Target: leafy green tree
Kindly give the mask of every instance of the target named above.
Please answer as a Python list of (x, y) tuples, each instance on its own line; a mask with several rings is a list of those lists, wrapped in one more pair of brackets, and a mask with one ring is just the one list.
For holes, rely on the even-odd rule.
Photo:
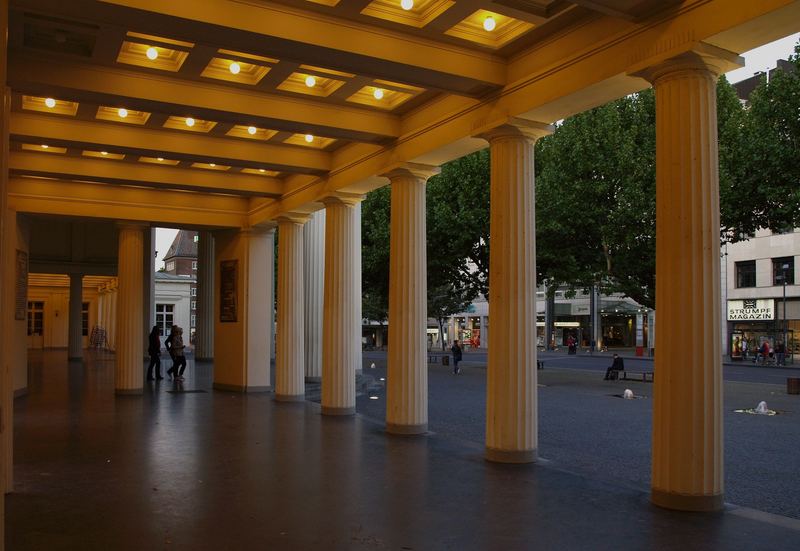
[(362, 316), (367, 319), (382, 322), (388, 319), (389, 261), (390, 225), (390, 187), (386, 186), (368, 193), (362, 204)]

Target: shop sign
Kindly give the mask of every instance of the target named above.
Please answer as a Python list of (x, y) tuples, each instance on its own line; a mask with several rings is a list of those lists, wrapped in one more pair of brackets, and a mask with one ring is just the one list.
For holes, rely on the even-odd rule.
[(775, 320), (774, 299), (746, 299), (744, 300), (728, 300), (728, 314), (727, 318), (729, 321), (742, 320)]

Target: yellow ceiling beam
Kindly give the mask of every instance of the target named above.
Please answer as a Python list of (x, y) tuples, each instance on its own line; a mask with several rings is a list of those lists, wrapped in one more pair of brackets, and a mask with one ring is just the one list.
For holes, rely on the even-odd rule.
[(12, 151), (9, 156), (9, 170), (14, 175), (26, 175), (136, 186), (143, 186), (154, 188), (229, 194), (247, 196), (280, 197), (283, 186), (281, 180), (257, 175), (249, 175), (211, 170), (174, 167), (135, 162), (128, 162), (106, 159), (66, 156), (68, 155), (33, 152)]
[[(170, 0), (104, 0), (108, 4), (148, 11), (154, 14), (129, 13), (131, 17), (149, 18), (155, 24), (160, 24), (155, 13), (180, 18), (182, 27), (192, 27), (188, 22), (195, 22), (194, 32), (198, 32), (197, 24), (209, 29), (210, 34), (224, 35), (230, 48), (268, 48), (264, 55), (361, 74), (468, 95), (480, 95), (506, 84), (505, 60), (487, 53), (400, 32), (273, 3), (230, 0)], [(224, 27), (226, 31), (213, 31)]]
[(202, 194), (189, 194), (181, 192), (64, 181), (11, 177), (8, 186), (8, 206), (16, 212), (94, 218), (139, 221), (151, 224), (219, 228), (241, 228), (247, 225), (246, 208), (248, 200), (241, 198)]
[(145, 111), (222, 122), (231, 122), (264, 128), (364, 142), (384, 142), (399, 135), (399, 118), (391, 114), (359, 108), (324, 103), (320, 101), (271, 95), (259, 90), (246, 90), (227, 86), (117, 68), (73, 63), (34, 56), (14, 55), (9, 60), (9, 84), (16, 90), (47, 97), (62, 96), (74, 101), (84, 101)]
[(330, 169), (330, 153), (309, 148), (292, 147), (243, 139), (235, 139), (192, 133), (169, 132), (155, 128), (89, 121), (70, 118), (21, 112), (13, 112), (10, 119), (10, 133), (13, 139), (23, 142), (63, 144), (95, 149), (100, 148), (123, 152), (136, 152), (142, 156), (159, 157), (176, 160), (189, 159), (199, 162), (209, 162), (282, 171), (308, 173), (324, 173)]

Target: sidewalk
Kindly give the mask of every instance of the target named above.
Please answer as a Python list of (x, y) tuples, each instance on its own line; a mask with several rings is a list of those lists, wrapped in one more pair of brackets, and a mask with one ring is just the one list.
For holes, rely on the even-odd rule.
[[(604, 352), (595, 351), (594, 354), (589, 354), (588, 348), (579, 348), (576, 355), (588, 357), (590, 356), (599, 357), (612, 357), (615, 353), (624, 359), (630, 359), (650, 361), (654, 361), (654, 356), (650, 356), (646, 355), (638, 356), (635, 348), (611, 348)], [(728, 355), (722, 357), (722, 364), (726, 366), (751, 367), (767, 367), (777, 369), (800, 369), (800, 358), (786, 358), (787, 366), (777, 366), (773, 364), (755, 364), (751, 358), (737, 361), (731, 360)], [(567, 355), (567, 347), (561, 347), (556, 350), (550, 351), (545, 351), (540, 348), (539, 353), (543, 353), (554, 356), (563, 355)]]

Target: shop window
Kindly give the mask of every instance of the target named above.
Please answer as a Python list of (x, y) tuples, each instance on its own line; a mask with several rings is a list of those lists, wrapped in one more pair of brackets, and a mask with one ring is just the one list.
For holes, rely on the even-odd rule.
[(81, 311), (82, 329), (82, 336), (89, 336), (89, 302), (83, 302)]
[(28, 301), (28, 312), (27, 335), (30, 336), (43, 336), (44, 302), (38, 301)]
[(784, 276), (786, 279), (785, 284), (790, 285), (794, 285), (794, 257), (784, 257), (780, 258), (772, 258), (773, 276), (773, 285), (780, 286), (784, 285)]
[(750, 261), (735, 262), (736, 276), (736, 287), (741, 288), (756, 287), (756, 263), (754, 259)]

